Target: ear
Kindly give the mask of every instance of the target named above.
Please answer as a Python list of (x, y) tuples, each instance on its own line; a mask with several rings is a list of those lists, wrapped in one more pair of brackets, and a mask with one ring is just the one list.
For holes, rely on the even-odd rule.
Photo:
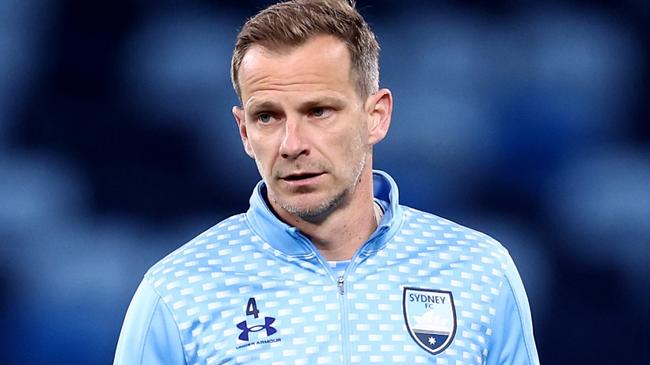
[(381, 89), (374, 94), (369, 96), (366, 102), (366, 111), (369, 117), (368, 126), (369, 138), (368, 142), (373, 145), (381, 141), (386, 135), (389, 129), (391, 120), (393, 103), (391, 91), (387, 89)]
[(247, 127), (245, 121), (245, 112), (242, 107), (237, 106), (233, 106), (232, 113), (235, 119), (244, 148), (245, 152), (252, 158), (254, 159), (255, 157), (254, 153), (250, 145), (247, 133)]

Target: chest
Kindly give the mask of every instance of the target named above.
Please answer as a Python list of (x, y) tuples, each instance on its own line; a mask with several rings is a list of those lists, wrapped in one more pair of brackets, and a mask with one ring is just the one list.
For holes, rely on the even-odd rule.
[(314, 272), (297, 265), (277, 266), (273, 270), (259, 271), (262, 275), (240, 272), (214, 276), (201, 282), (200, 295), (185, 299), (185, 305), (174, 310), (188, 358), (192, 364), (384, 364), (388, 363), (455, 364), (481, 364), (486, 356), (495, 309), (492, 304), (499, 291), (497, 279), (471, 265), (456, 261), (443, 265), (431, 265), (428, 261), (410, 258), (388, 261), (379, 257), (352, 267), (342, 277), (328, 271)]

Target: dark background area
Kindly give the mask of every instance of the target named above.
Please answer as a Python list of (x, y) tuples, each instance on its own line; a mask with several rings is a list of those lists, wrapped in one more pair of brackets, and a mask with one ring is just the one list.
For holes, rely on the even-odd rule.
[[(375, 166), (392, 174), (399, 184), (402, 203), (446, 217), (495, 236), (510, 250), (521, 272), (530, 299), (540, 360), (545, 364), (646, 363), (650, 294), (650, 166), (649, 81), (650, 7), (646, 2), (629, 0), (620, 2), (552, 1), (358, 1), (358, 7), (374, 29), (382, 46), (381, 85), (392, 89), (396, 103), (390, 135), (376, 149)], [(240, 24), (270, 1), (107, 1), (1, 0), (0, 5), (0, 340), (2, 364), (110, 364), (127, 304), (146, 269), (169, 252), (227, 216), (247, 209), (250, 192), (259, 178), (254, 163), (244, 154), (229, 108), (238, 102), (229, 81), (229, 59)]]

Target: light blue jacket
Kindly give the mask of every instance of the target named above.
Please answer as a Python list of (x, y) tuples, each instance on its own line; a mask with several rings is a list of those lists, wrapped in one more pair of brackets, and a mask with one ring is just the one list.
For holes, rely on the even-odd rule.
[(264, 201), (265, 186), (260, 182), (253, 191), (248, 212), (224, 220), (167, 256), (147, 272), (129, 307), (117, 347), (114, 365), (199, 364), (454, 364), (538, 364), (529, 306), (522, 282), (507, 250), (490, 237), (436, 216), (399, 205), (397, 186), (391, 177), (380, 171), (374, 171), (375, 198), (386, 211), (377, 229), (355, 255), (341, 275), (336, 275), (306, 236), (276, 218)]

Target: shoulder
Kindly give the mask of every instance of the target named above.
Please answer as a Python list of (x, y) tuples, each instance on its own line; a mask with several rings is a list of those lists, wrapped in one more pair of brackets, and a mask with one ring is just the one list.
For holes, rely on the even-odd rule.
[(462, 245), (466, 245), (472, 247), (480, 247), (505, 253), (505, 248), (500, 242), (488, 235), (472, 228), (467, 227), (451, 220), (426, 212), (409, 207), (403, 206), (404, 215), (401, 233), (404, 234), (421, 235), (423, 238), (428, 237), (435, 238), (435, 242), (440, 244), (444, 243)]
[[(456, 284), (463, 286), (468, 283), (480, 289), (482, 293), (490, 293), (500, 298), (512, 299), (518, 311), (529, 313), (526, 294), (519, 273), (509, 252), (499, 241), (484, 233), (430, 213), (420, 211), (412, 208), (404, 207), (404, 216), (402, 226), (395, 239), (402, 239), (401, 246), (407, 246), (403, 249), (417, 252), (418, 258), (427, 257), (427, 266), (439, 269), (443, 276), (447, 275), (463, 279)], [(500, 309), (505, 305), (497, 305)]]
[(485, 267), (491, 267), (499, 271), (509, 271), (513, 269), (512, 260), (508, 251), (499, 241), (484, 233), (439, 216), (409, 207), (403, 206), (403, 221), (396, 239), (422, 246), (418, 251), (427, 251), (444, 257), (451, 256), (463, 262), (468, 262)]
[(164, 297), (163, 292), (167, 291), (176, 286), (180, 286), (193, 281), (192, 277), (209, 271), (211, 267), (218, 267), (224, 257), (237, 250), (242, 250), (242, 246), (252, 241), (252, 235), (245, 214), (238, 214), (225, 219), (202, 233), (172, 252), (152, 266), (145, 274), (145, 281)]

